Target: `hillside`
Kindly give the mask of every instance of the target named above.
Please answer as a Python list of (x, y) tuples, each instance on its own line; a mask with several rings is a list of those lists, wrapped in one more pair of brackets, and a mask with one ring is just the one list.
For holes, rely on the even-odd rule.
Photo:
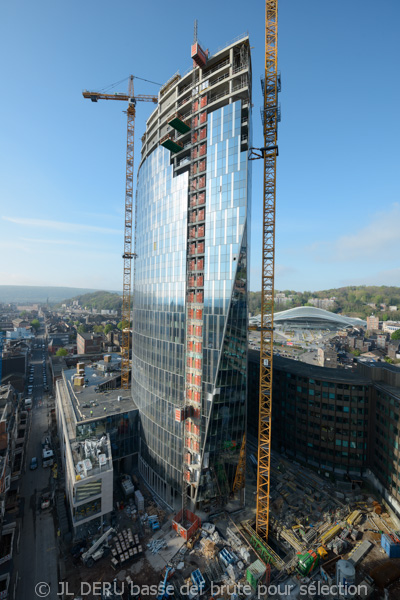
[(93, 308), (99, 310), (120, 310), (122, 305), (122, 297), (119, 293), (104, 291), (96, 291), (76, 296), (63, 301), (69, 305), (72, 304), (72, 301), (77, 300), (80, 306), (92, 309)]
[[(285, 305), (275, 305), (275, 311), (277, 312), (300, 306), (306, 306), (311, 298), (335, 298), (335, 305), (328, 310), (337, 313), (341, 313), (353, 317), (365, 318), (372, 314), (378, 315), (381, 320), (400, 320), (400, 287), (390, 286), (348, 286), (346, 287), (310, 292), (297, 292), (293, 290), (282, 290), (286, 297), (292, 296), (291, 301)], [(261, 310), (261, 292), (250, 292), (249, 297), (249, 311), (253, 314), (259, 314)], [(388, 309), (389, 306), (397, 306), (399, 310), (391, 312)], [(386, 304), (386, 308), (380, 306)], [(375, 307), (368, 305), (375, 304)], [(278, 291), (279, 290), (275, 290), (275, 295)]]
[(29, 286), (7, 285), (0, 285), (0, 302), (5, 303), (48, 303), (60, 302), (65, 299), (69, 299), (78, 295), (96, 291), (96, 290), (85, 288), (66, 287), (44, 286)]

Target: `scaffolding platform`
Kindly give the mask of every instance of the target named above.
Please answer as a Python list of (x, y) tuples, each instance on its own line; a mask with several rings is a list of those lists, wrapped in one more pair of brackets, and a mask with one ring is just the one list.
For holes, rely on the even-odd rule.
[(183, 148), (183, 144), (180, 142), (174, 140), (170, 134), (168, 134), (163, 138), (161, 139), (160, 144), (164, 147), (172, 152), (176, 153), (181, 151)]
[(191, 128), (187, 121), (184, 121), (182, 115), (178, 112), (174, 114), (168, 119), (168, 124), (179, 132), (179, 133), (184, 134), (190, 131)]

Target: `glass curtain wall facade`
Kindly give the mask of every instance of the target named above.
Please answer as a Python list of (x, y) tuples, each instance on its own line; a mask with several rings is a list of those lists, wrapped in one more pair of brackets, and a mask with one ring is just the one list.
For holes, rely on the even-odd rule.
[[(176, 77), (160, 91), (158, 110), (149, 118), (147, 132), (143, 137), (142, 160), (138, 175), (135, 230), (135, 266), (133, 304), (132, 395), (139, 409), (141, 426), (139, 469), (155, 493), (171, 506), (179, 507), (182, 491), (190, 499), (192, 507), (209, 502), (214, 498), (227, 500), (231, 492), (246, 424), (247, 372), (247, 303), (248, 225), (251, 188), (248, 155), (251, 138), (250, 115), (250, 56), (248, 38), (244, 37), (209, 59), (203, 68), (196, 68), (184, 78)], [(178, 128), (178, 134), (170, 132), (171, 126)]]

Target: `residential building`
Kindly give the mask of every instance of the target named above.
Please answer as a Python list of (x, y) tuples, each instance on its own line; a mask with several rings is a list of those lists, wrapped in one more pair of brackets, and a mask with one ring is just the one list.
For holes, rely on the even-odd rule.
[(337, 368), (338, 362), (337, 349), (328, 347), (326, 348), (318, 348), (317, 357), (318, 355), (318, 362), (319, 366), (331, 368)]
[(368, 317), (367, 318), (367, 329), (370, 331), (375, 331), (379, 330), (379, 317), (372, 315)]
[(77, 354), (85, 354), (96, 353), (101, 352), (102, 347), (103, 337), (101, 334), (87, 333), (77, 333)]
[(376, 342), (377, 347), (380, 348), (384, 349), (386, 348), (387, 336), (386, 334), (380, 334), (382, 335), (377, 335)]
[(319, 308), (326, 310), (333, 308), (336, 304), (335, 299), (333, 298), (323, 298), (325, 299), (317, 298), (312, 298), (308, 300), (309, 304), (311, 304), (316, 307)]
[[(251, 192), (250, 167), (248, 152), (251, 145), (251, 68), (249, 38), (245, 35), (208, 58), (197, 43), (193, 45), (194, 69), (182, 77), (178, 73), (160, 89), (157, 107), (148, 120), (142, 140), (142, 157), (138, 174), (136, 203), (134, 299), (133, 304), (132, 393), (140, 412), (141, 427), (140, 472), (154, 492), (172, 507), (180, 505), (182, 490), (188, 497), (189, 507), (203, 506), (218, 496), (223, 502), (232, 488), (246, 423), (247, 349), (247, 284), (249, 203)], [(185, 484), (183, 488), (182, 464)]]

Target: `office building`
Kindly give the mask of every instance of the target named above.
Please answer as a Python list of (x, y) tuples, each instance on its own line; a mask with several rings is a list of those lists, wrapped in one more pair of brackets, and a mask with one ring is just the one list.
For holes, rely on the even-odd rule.
[(115, 389), (117, 377), (112, 378), (110, 373), (103, 370), (103, 361), (91, 365), (77, 364), (76, 369), (65, 369), (56, 382), (56, 414), (61, 456), (65, 478), (66, 497), (75, 536), (79, 536), (82, 527), (94, 519), (102, 519), (113, 510), (114, 471), (130, 472), (135, 465), (138, 446), (138, 410), (134, 405), (130, 396), (123, 396), (120, 389)]
[(249, 39), (243, 36), (212, 56), (208, 56), (197, 43), (192, 46), (193, 70), (181, 77), (178, 73), (160, 89), (158, 106), (147, 121), (146, 131), (142, 138), (142, 157), (138, 175), (136, 206), (132, 362), (132, 394), (140, 412), (141, 432), (139, 464), (140, 472), (154, 492), (170, 506), (180, 506), (183, 484), (191, 507), (204, 505), (214, 498), (227, 498), (231, 491), (246, 423), (247, 354), (247, 286), (249, 201), (251, 189), (248, 149), (251, 145), (251, 69)]
[[(280, 357), (274, 356), (273, 380), (272, 445), (277, 451), (286, 453), (290, 458), (321, 470), (349, 476), (353, 479), (364, 477), (368, 479), (387, 501), (400, 518), (400, 371), (397, 367), (384, 363), (359, 363), (355, 372), (345, 370), (319, 367)], [(249, 350), (249, 381), (248, 410), (249, 434), (256, 437), (258, 424), (259, 351)]]

